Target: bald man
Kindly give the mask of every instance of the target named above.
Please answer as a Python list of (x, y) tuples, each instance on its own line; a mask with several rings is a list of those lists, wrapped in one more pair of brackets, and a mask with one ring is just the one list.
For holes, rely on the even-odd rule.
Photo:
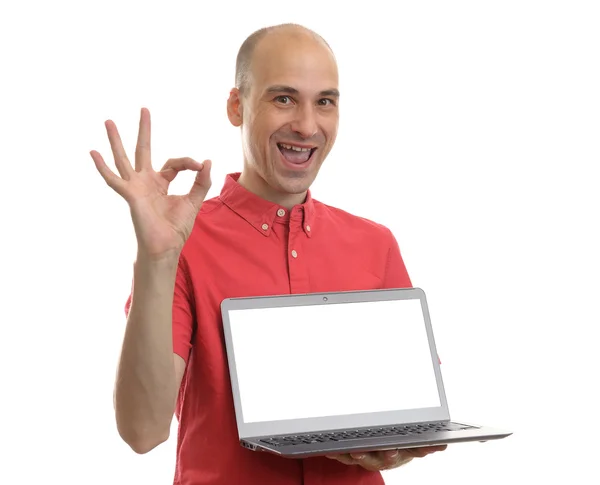
[[(96, 167), (109, 186), (128, 202), (138, 243), (132, 290), (126, 304), (127, 324), (114, 392), (116, 419), (119, 435), (138, 453), (146, 453), (168, 439), (174, 412), (179, 422), (174, 484), (181, 485), (302, 485), (372, 485), (384, 483), (380, 471), (396, 467), (445, 447), (439, 447), (293, 460), (247, 450), (239, 445), (222, 330), (220, 303), (227, 297), (411, 287), (396, 239), (386, 227), (316, 201), (309, 190), (336, 139), (339, 116), (338, 70), (333, 52), (319, 35), (301, 26), (285, 24), (256, 31), (242, 45), (237, 58), (235, 83), (227, 103), (227, 115), (233, 126), (240, 128), (244, 159), (242, 172), (228, 174), (219, 196), (205, 201), (210, 185), (211, 160), (199, 163), (189, 158), (170, 159), (158, 173), (152, 169), (150, 151), (150, 113), (142, 108), (134, 165), (128, 161), (115, 124), (109, 120), (105, 125), (119, 176), (109, 169), (98, 152), (90, 152)], [(183, 196), (167, 195), (168, 185), (182, 169), (197, 172), (191, 192)]]

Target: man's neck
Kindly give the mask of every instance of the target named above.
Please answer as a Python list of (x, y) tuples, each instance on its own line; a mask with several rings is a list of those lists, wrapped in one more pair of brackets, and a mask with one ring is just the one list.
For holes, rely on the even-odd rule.
[(295, 206), (304, 203), (307, 196), (307, 192), (299, 194), (292, 194), (280, 192), (275, 190), (271, 187), (259, 176), (247, 170), (244, 170), (239, 177), (238, 182), (242, 187), (263, 199), (290, 210)]

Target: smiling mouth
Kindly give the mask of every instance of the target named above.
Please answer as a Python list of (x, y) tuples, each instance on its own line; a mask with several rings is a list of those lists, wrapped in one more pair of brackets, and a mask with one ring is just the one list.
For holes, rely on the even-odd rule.
[(287, 162), (294, 164), (303, 164), (309, 161), (314, 153), (317, 149), (317, 147), (307, 148), (303, 148), (283, 143), (277, 143), (278, 148)]

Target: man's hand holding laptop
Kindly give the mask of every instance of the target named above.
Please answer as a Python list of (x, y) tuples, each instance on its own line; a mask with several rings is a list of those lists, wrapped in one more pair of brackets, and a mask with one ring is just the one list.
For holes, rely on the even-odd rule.
[(422, 458), (432, 453), (445, 450), (447, 445), (422, 447), (409, 449), (380, 451), (364, 453), (357, 453), (333, 455), (328, 455), (327, 458), (334, 459), (347, 465), (359, 465), (368, 470), (373, 471), (378, 471), (394, 469), (410, 462), (413, 458), (418, 457)]

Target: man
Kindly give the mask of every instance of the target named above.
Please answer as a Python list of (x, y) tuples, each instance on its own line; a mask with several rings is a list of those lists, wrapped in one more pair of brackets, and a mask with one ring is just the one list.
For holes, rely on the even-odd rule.
[[(121, 436), (137, 453), (146, 453), (168, 438), (174, 410), (179, 421), (175, 483), (183, 485), (207, 484), (350, 485), (383, 484), (380, 470), (392, 468), (445, 447), (292, 460), (246, 450), (239, 445), (218, 305), (226, 297), (411, 286), (396, 240), (387, 228), (315, 201), (308, 190), (335, 142), (338, 125), (338, 72), (334, 55), (324, 40), (310, 30), (294, 25), (284, 25), (260, 30), (248, 38), (238, 53), (235, 88), (231, 91), (226, 108), (230, 122), (241, 129), (244, 158), (243, 172), (228, 175), (219, 197), (204, 201), (210, 186), (210, 160), (199, 163), (189, 158), (169, 160), (160, 172), (153, 171), (150, 158), (150, 114), (142, 108), (134, 167), (128, 161), (115, 125), (107, 120), (106, 127), (119, 177), (110, 170), (96, 151), (90, 153), (105, 182), (128, 201), (138, 243), (132, 291), (126, 307), (128, 318), (115, 388), (116, 422)], [(186, 196), (167, 196), (168, 185), (181, 170), (197, 171), (193, 189)], [(396, 377), (398, 369), (380, 369)]]

